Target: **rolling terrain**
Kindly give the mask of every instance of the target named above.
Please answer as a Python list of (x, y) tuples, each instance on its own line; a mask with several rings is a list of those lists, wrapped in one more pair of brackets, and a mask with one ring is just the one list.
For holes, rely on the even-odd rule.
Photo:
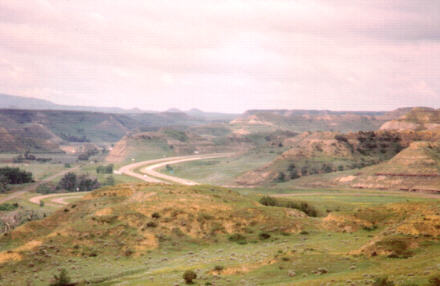
[[(186, 271), (195, 274), (194, 285), (392, 285), (379, 283), (390, 280), (396, 285), (428, 285), (440, 277), (440, 201), (440, 133), (434, 126), (437, 121), (436, 109), (413, 108), (379, 113), (290, 111), (251, 111), (239, 119), (227, 122), (213, 114), (202, 119), (174, 110), (163, 113), (110, 114), (85, 112), (0, 110), (5, 130), (40, 129), (29, 137), (41, 146), (47, 146), (41, 152), (57, 151), (51, 161), (43, 162), (28, 159), (15, 163), (10, 160), (17, 155), (4, 153), (0, 157), (4, 166), (16, 166), (35, 173), (35, 185), (17, 185), (0, 195), (0, 232), (0, 285), (50, 285), (63, 270), (71, 279), (70, 285), (185, 285), (183, 276)], [(37, 184), (57, 184), (56, 176), (70, 172), (94, 177), (103, 186), (91, 192), (34, 193)], [(109, 151), (93, 153), (85, 160), (78, 161), (68, 150), (86, 154), (104, 142)], [(10, 141), (17, 152), (29, 147)], [(92, 142), (74, 142), (86, 138)], [(408, 128), (407, 122), (419, 125)], [(25, 138), (17, 132), (17, 140)], [(12, 140), (10, 135), (1, 140)], [(109, 168), (109, 173), (99, 171)]]

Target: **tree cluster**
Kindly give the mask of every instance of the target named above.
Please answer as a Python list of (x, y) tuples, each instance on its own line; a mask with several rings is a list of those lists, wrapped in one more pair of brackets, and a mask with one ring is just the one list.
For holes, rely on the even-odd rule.
[(96, 189), (100, 187), (100, 185), (96, 178), (91, 178), (87, 175), (77, 175), (72, 172), (70, 172), (64, 175), (64, 176), (59, 182), (57, 186), (57, 189), (62, 189), (66, 190), (70, 192), (81, 191), (90, 191), (94, 189)]
[(99, 173), (106, 174), (112, 174), (113, 172), (114, 165), (112, 164), (110, 164), (105, 166), (101, 165), (96, 168), (96, 171), (99, 175)]
[(3, 167), (5, 168), (0, 168), (0, 181), (2, 181), (8, 184), (21, 184), (33, 182), (33, 176), (31, 172), (27, 172), (19, 169), (20, 168)]

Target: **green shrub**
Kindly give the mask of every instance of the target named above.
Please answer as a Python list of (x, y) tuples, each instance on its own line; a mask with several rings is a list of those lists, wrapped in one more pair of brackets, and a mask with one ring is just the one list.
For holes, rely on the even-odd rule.
[(267, 206), (273, 206), (284, 207), (288, 208), (297, 209), (303, 212), (309, 216), (314, 217), (318, 216), (318, 213), (316, 209), (308, 203), (307, 202), (293, 201), (279, 201), (276, 199), (272, 197), (268, 196), (263, 196), (259, 201), (260, 204)]
[(114, 176), (108, 176), (105, 181), (104, 185), (111, 186), (115, 185), (115, 181), (113, 177)]
[(66, 269), (62, 269), (59, 275), (54, 275), (54, 281), (49, 285), (52, 286), (66, 286), (71, 285), (71, 280), (67, 273)]
[(18, 208), (18, 204), (16, 203), (13, 204), (9, 203), (2, 203), (4, 204), (0, 204), (0, 211), (10, 211), (14, 210)]
[(197, 275), (194, 271), (190, 270), (186, 270), (188, 271), (185, 271), (183, 275), (183, 279), (184, 279), (186, 284), (192, 284), (194, 279), (198, 278), (197, 277)]
[(306, 202), (300, 202), (288, 201), (285, 205), (285, 207), (295, 209), (297, 209), (312, 217), (316, 217), (318, 214), (317, 210), (312, 206)]
[(96, 168), (96, 171), (99, 175), (99, 173), (106, 174), (112, 174), (113, 172), (114, 165), (112, 164), (110, 164), (105, 166), (101, 165)]
[(230, 235), (228, 239), (231, 241), (237, 242), (241, 241), (245, 241), (246, 239), (246, 237), (240, 234), (236, 233), (234, 234), (231, 235), (231, 237)]
[(375, 286), (392, 286), (396, 285), (392, 281), (388, 280), (388, 277), (378, 277), (378, 279), (377, 277), (372, 285)]
[(55, 193), (57, 192), (56, 187), (54, 184), (50, 183), (45, 183), (40, 185), (36, 188), (36, 192), (42, 194), (46, 194)]
[(214, 270), (219, 272), (223, 270), (224, 268), (224, 266), (220, 265), (216, 265), (214, 268)]
[(277, 200), (276, 199), (269, 196), (266, 196), (262, 197), (259, 201), (262, 205), (269, 206), (277, 206), (279, 204)]

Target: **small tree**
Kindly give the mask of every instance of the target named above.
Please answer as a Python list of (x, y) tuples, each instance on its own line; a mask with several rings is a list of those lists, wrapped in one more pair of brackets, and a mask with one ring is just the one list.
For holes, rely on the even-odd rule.
[(77, 181), (77, 177), (75, 173), (70, 172), (66, 174), (65, 174), (61, 180), (59, 182), (57, 188), (60, 189), (64, 189), (70, 191), (74, 191), (76, 187)]
[(6, 176), (2, 174), (0, 174), (0, 193), (3, 193), (9, 190), (8, 184), (8, 180)]
[(71, 285), (71, 280), (67, 273), (66, 269), (62, 269), (59, 275), (54, 275), (54, 281), (49, 285), (52, 286), (66, 286)]
[(194, 271), (190, 270), (186, 270), (188, 271), (185, 271), (183, 275), (183, 279), (184, 279), (186, 284), (192, 284), (194, 279), (198, 278), (197, 277), (197, 275)]
[(285, 173), (281, 172), (279, 172), (276, 178), (276, 181), (279, 182), (284, 182), (286, 181), (286, 177)]
[(114, 165), (112, 164), (108, 164), (110, 165), (105, 166), (105, 173), (110, 174), (114, 173), (113, 172)]
[(113, 176), (110, 176), (106, 178), (105, 185), (112, 186), (115, 184), (115, 180), (114, 180)]

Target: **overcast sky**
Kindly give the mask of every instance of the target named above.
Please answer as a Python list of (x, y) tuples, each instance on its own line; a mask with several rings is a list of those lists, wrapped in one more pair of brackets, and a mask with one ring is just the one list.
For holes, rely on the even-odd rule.
[(357, 110), (388, 110), (404, 106), (423, 106), (440, 107), (440, 0), (434, 0), (231, 0), (177, 0), (173, 1), (125, 0), (0, 0), (0, 93), (47, 99), (62, 104), (133, 107), (151, 110), (162, 110), (174, 107), (182, 109), (197, 108), (212, 111), (235, 112), (258, 108)]

